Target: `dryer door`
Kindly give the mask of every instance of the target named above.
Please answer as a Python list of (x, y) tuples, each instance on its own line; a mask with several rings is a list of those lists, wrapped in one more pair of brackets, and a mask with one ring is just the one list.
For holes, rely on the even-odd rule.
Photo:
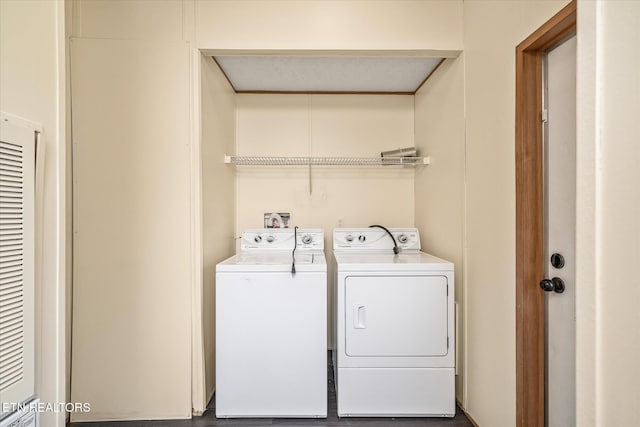
[(352, 357), (416, 357), (445, 356), (448, 351), (448, 335), (447, 278), (443, 276), (348, 276), (345, 283), (345, 321), (346, 355)]

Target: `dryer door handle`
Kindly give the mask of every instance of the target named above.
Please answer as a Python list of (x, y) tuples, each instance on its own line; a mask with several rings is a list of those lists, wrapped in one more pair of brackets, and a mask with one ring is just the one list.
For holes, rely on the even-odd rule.
[(360, 305), (356, 304), (355, 306), (354, 304), (353, 319), (354, 329), (366, 329), (366, 305)]

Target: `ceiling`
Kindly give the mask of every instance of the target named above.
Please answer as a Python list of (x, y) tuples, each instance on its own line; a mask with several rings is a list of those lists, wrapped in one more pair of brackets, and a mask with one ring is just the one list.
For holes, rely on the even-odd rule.
[(237, 93), (249, 92), (336, 93), (395, 93), (414, 94), (441, 62), (444, 58), (430, 57), (344, 57), (317, 57), (266, 55), (215, 55), (214, 59), (220, 67)]

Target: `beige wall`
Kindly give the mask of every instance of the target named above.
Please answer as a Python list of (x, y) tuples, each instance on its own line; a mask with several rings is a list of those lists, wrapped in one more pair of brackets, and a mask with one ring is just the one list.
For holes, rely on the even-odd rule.
[(515, 155), (514, 147), (515, 111), (515, 47), (519, 43), (565, 5), (568, 1), (477, 1), (464, 2), (464, 33), (466, 141), (466, 266), (464, 284), (466, 307), (466, 337), (465, 408), (481, 426), (513, 426), (515, 422)]
[[(65, 202), (66, 220), (65, 224), (66, 232), (66, 263), (65, 267), (66, 277), (66, 294), (64, 311), (65, 323), (65, 375), (65, 391), (66, 401), (71, 401), (71, 360), (72, 338), (72, 309), (73, 279), (72, 275), (73, 269), (73, 188), (72, 165), (72, 140), (71, 130), (72, 117), (70, 105), (71, 95), (70, 54), (69, 41), (72, 30), (73, 16), (73, 9), (71, 1), (65, 0), (64, 5), (65, 22), (64, 23), (65, 63), (65, 129), (66, 133), (65, 174), (65, 190), (66, 198)], [(69, 420), (69, 412), (65, 418)]]
[(210, 57), (202, 57), (201, 78), (201, 145), (203, 233), (203, 309), (206, 388), (205, 395), (207, 402), (212, 398), (215, 385), (215, 267), (217, 263), (232, 255), (235, 251), (235, 239), (236, 200), (235, 173), (234, 168), (223, 163), (224, 154), (235, 154), (235, 94), (220, 70)]
[[(413, 145), (413, 96), (337, 95), (255, 95), (239, 94), (237, 98), (237, 155), (278, 156), (378, 156), (381, 151)], [(345, 226), (366, 226), (372, 223), (400, 226), (413, 224), (413, 169), (362, 167), (312, 167), (310, 188), (308, 167), (237, 167), (237, 234), (247, 228), (262, 227), (264, 212), (291, 212), (293, 226), (325, 228), (327, 248), (332, 243), (330, 234), (340, 218)]]
[[(65, 129), (65, 72), (64, 3), (60, 1), (4, 1), (0, 2), (0, 110), (42, 124), (41, 141), (46, 154), (44, 168), (45, 186), (36, 203), (37, 214), (36, 235), (36, 310), (36, 391), (44, 402), (65, 402), (65, 269), (66, 241), (65, 220), (66, 216), (65, 171), (66, 134)], [(64, 426), (64, 414), (42, 413), (41, 424), (49, 426)]]
[(195, 167), (192, 158), (191, 77), (190, 26), (185, 14), (189, 2), (167, 0), (145, 1), (73, 1), (71, 46), (74, 143), (74, 311), (72, 378), (72, 400), (92, 402), (91, 414), (74, 414), (73, 420), (167, 418), (188, 418), (191, 414), (192, 328), (192, 272), (196, 257), (193, 244), (194, 216), (192, 171)]
[(431, 156), (431, 163), (428, 167), (416, 169), (415, 180), (415, 225), (421, 232), (423, 250), (454, 262), (456, 271), (455, 298), (459, 305), (457, 347), (457, 358), (456, 397), (463, 402), (464, 353), (464, 288), (463, 226), (464, 220), (465, 159), (464, 120), (464, 57), (446, 60), (437, 70), (415, 96), (415, 134), (416, 146), (420, 153)]
[(101, 0), (71, 0), (73, 4), (73, 35), (77, 37), (115, 39), (129, 39), (167, 41), (177, 41), (188, 37), (188, 29), (189, 2), (181, 0), (131, 0), (123, 1)]
[(72, 420), (187, 418), (191, 413), (191, 240), (189, 118), (189, 52), (184, 42), (149, 42), (80, 38), (71, 40), (74, 178), (74, 272), (72, 382), (72, 401), (91, 403), (91, 413), (72, 413)]
[(577, 421), (579, 426), (640, 426), (640, 365), (640, 334), (637, 329), (640, 324), (640, 283), (637, 272), (637, 265), (640, 255), (640, 191), (637, 184), (640, 180), (638, 165), (640, 161), (640, 126), (637, 119), (640, 114), (640, 88), (637, 70), (640, 66), (640, 3), (624, 1), (580, 1), (578, 7), (578, 97), (577, 262), (576, 280), (579, 285), (576, 295), (577, 345)]
[(208, 49), (354, 49), (369, 50), (406, 49), (462, 50), (462, 1), (457, 0), (415, 1), (365, 1), (357, 0), (328, 2), (321, 0), (304, 1), (280, 0), (266, 2), (257, 0), (239, 2), (231, 0), (216, 1), (198, 0), (196, 4), (196, 30), (199, 48)]
[(184, 38), (197, 40), (197, 46), (202, 49), (348, 49), (371, 50), (396, 49), (462, 50), (462, 0), (407, 1), (388, 0), (375, 2), (354, 0), (340, 2), (280, 0), (266, 2), (258, 0), (238, 1), (228, 0), (132, 0), (115, 2), (111, 0), (73, 0), (75, 12), (75, 35), (86, 37), (159, 40), (177, 40)]

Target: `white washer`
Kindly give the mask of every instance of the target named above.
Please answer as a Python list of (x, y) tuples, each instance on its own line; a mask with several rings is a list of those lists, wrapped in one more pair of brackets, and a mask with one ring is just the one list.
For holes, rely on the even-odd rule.
[(239, 417), (327, 417), (327, 268), (324, 253), (324, 233), (318, 229), (298, 229), (295, 258), (295, 274), (292, 273), (292, 253), (294, 246), (294, 229), (257, 229), (243, 232), (240, 253), (218, 264), (216, 268), (216, 416), (220, 418)]
[(394, 255), (392, 238), (380, 228), (334, 229), (335, 293), (336, 349), (334, 353), (334, 372), (336, 388), (338, 416), (430, 416), (453, 417), (455, 412), (454, 287), (454, 267), (452, 263), (420, 251), (420, 241), (418, 229), (390, 229), (401, 251)]

